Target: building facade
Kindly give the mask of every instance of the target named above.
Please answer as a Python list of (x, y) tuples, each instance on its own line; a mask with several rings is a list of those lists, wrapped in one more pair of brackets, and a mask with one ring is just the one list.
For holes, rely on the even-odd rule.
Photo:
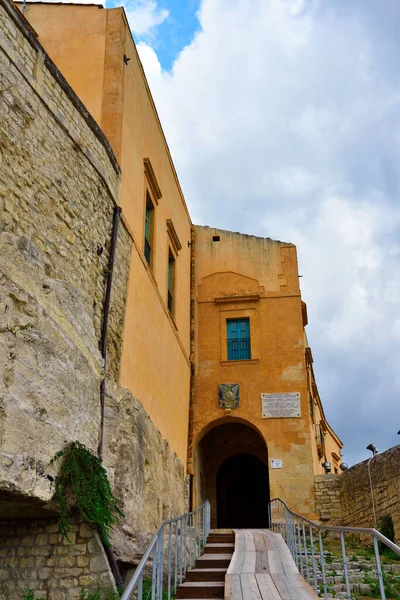
[[(86, 559), (53, 560), (54, 549), (64, 545), (55, 532), (58, 508), (53, 498), (56, 467), (48, 464), (55, 453), (77, 439), (94, 452), (100, 447), (115, 494), (121, 499), (126, 518), (115, 530), (113, 545), (122, 570), (133, 563), (160, 522), (210, 498), (213, 526), (267, 526), (267, 499), (279, 496), (298, 512), (315, 517), (314, 476), (325, 472), (328, 461), (338, 470), (342, 444), (326, 422), (318, 392), (306, 335), (307, 311), (300, 294), (295, 245), (192, 224), (157, 113), (122, 7), (110, 10), (96, 5), (29, 3), (23, 16), (9, 0), (0, 0), (1, 35), (0, 110), (1, 117), (0, 222), (1, 305), (7, 322), (0, 330), (1, 379), (0, 412), (0, 530), (13, 531), (11, 561), (0, 565), (0, 582), (14, 579), (21, 586), (27, 582), (52, 598), (67, 598), (62, 581), (53, 594), (46, 582), (66, 579), (78, 598), (82, 585), (97, 587), (90, 565), (100, 563), (101, 548), (97, 542), (95, 559), (90, 554), (95, 536), (75, 521), (76, 541), (87, 545)], [(43, 551), (33, 563), (23, 540), (38, 544), (39, 535)], [(109, 574), (105, 563), (102, 576), (109, 584)], [(48, 570), (38, 579), (37, 566)], [(107, 288), (112, 292), (107, 309)], [(0, 583), (0, 592), (11, 590)], [(70, 572), (62, 571), (71, 560)]]
[(302, 514), (315, 518), (314, 475), (324, 471), (321, 463), (327, 461), (326, 453), (319, 454), (315, 432), (336, 452), (339, 461), (341, 444), (323, 421), (317, 390), (309, 360), (310, 354), (305, 333), (308, 315), (300, 293), (296, 249), (294, 245), (207, 227), (195, 227), (195, 275), (197, 304), (196, 327), (197, 334), (195, 392), (193, 409), (191, 450), (195, 480), (195, 495), (199, 503), (207, 497), (211, 501), (213, 526), (246, 526), (248, 514), (248, 526), (262, 526), (267, 524), (266, 506), (270, 497), (280, 497)]

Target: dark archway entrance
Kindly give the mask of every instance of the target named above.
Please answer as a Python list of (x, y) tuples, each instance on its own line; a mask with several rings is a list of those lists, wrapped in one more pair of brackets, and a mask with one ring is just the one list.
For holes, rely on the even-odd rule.
[(252, 454), (239, 454), (227, 459), (220, 467), (217, 474), (217, 528), (262, 528), (268, 527), (268, 506), (269, 498), (268, 469), (262, 461)]
[(211, 524), (212, 528), (251, 527), (268, 527), (269, 480), (267, 447), (264, 439), (256, 429), (235, 419), (229, 422), (220, 423), (206, 433), (197, 446), (195, 457), (195, 486), (196, 502), (198, 506), (207, 498), (211, 501)]

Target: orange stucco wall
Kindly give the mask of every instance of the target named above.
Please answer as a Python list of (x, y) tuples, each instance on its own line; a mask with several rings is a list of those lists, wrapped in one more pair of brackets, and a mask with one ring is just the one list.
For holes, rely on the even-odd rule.
[[(187, 456), (188, 412), (190, 380), (190, 250), (189, 246), (191, 222), (143, 70), (122, 8), (102, 9), (95, 6), (30, 4), (25, 15), (39, 35), (41, 43), (108, 137), (122, 169), (120, 196), (122, 216), (133, 240), (120, 374), (120, 383), (129, 388), (142, 403), (153, 421), (185, 465)], [(144, 258), (145, 193), (151, 186), (145, 173), (144, 158), (150, 161), (156, 183), (162, 196), (155, 201), (153, 263), (151, 269)], [(167, 276), (169, 247), (175, 255), (175, 304), (172, 318), (167, 305)], [(180, 248), (175, 246), (168, 231), (167, 220), (172, 223)], [(124, 55), (131, 59), (125, 65)]]
[[(203, 436), (213, 425), (234, 420), (250, 425), (262, 435), (267, 446), (269, 459), (282, 459), (282, 469), (269, 469), (271, 497), (281, 497), (296, 511), (315, 517), (313, 456), (311, 438), (302, 307), (299, 287), (296, 248), (290, 244), (204, 227), (196, 227), (197, 343), (197, 360), (193, 428), (195, 470), (202, 468), (196, 459), (196, 451)], [(226, 318), (249, 317), (251, 336), (251, 360), (227, 361)], [(301, 418), (261, 418), (261, 393), (300, 392)], [(219, 383), (240, 383), (240, 407), (231, 410), (218, 407), (218, 387)], [(196, 473), (195, 482), (200, 481), (200, 474)], [(213, 236), (219, 236), (219, 241), (212, 241)]]
[[(121, 190), (121, 204), (126, 221), (136, 243), (132, 254), (131, 275), (128, 285), (128, 295), (121, 369), (121, 384), (129, 388), (143, 403), (149, 415), (181, 459), (186, 463), (187, 451), (188, 410), (190, 377), (189, 353), (190, 347), (190, 249), (188, 245), (191, 223), (137, 52), (131, 36), (127, 36), (125, 53), (131, 59), (125, 69), (121, 164), (122, 171)], [(150, 270), (143, 255), (145, 212), (145, 190), (148, 186), (142, 160), (149, 156), (162, 196), (155, 205), (154, 216), (154, 262)], [(168, 249), (173, 248), (167, 230), (167, 218), (172, 221), (182, 247), (176, 255), (175, 296), (176, 304), (173, 320), (167, 308), (167, 287)]]
[[(107, 11), (97, 6), (75, 5), (62, 5), (43, 3), (29, 3), (24, 16), (38, 33), (40, 42), (53, 61), (100, 126), (102, 109), (106, 29), (106, 17)], [(20, 10), (22, 4), (18, 3)]]

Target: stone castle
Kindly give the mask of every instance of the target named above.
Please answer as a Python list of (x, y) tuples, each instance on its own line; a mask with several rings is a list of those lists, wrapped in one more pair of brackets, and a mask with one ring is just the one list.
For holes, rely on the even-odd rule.
[(339, 473), (342, 443), (325, 418), (314, 375), (312, 354), (306, 338), (307, 310), (300, 293), (295, 245), (192, 224), (151, 94), (122, 8), (109, 9), (93, 4), (29, 3), (28, 10), (8, 0), (0, 0), (0, 312), (0, 537), (0, 591), (18, 599), (29, 584), (49, 600), (77, 599), (81, 589), (114, 588), (114, 581), (98, 535), (73, 513), (73, 544), (66, 543), (59, 532), (57, 505), (53, 497), (57, 465), (48, 465), (56, 452), (77, 440), (102, 457), (115, 494), (122, 500), (125, 516), (113, 533), (113, 547), (121, 572), (127, 574), (161, 521), (210, 499), (212, 527), (267, 526), (269, 498), (280, 497), (295, 511), (318, 519), (320, 485), (327, 472)]

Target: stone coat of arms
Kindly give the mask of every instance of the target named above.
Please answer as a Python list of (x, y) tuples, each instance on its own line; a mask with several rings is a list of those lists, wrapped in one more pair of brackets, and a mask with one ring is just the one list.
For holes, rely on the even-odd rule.
[(218, 389), (218, 406), (221, 408), (230, 409), (237, 408), (240, 403), (240, 387), (238, 383), (232, 384), (219, 384)]

